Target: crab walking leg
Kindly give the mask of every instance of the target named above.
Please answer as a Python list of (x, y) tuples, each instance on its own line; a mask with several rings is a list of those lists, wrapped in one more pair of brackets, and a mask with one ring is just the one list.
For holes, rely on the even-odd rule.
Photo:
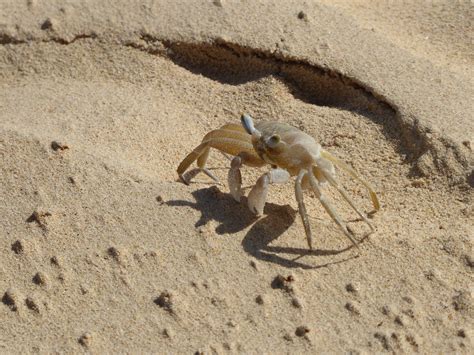
[(260, 177), (250, 192), (248, 196), (248, 205), (250, 210), (258, 215), (262, 215), (264, 208), (269, 186), (271, 184), (277, 183), (278, 184), (286, 183), (290, 178), (290, 174), (285, 169), (273, 169)]
[(246, 133), (246, 131), (242, 124), (230, 123), (228, 123), (226, 124), (219, 129), (226, 130), (231, 130), (240, 132), (245, 133)]
[[(231, 137), (234, 136), (235, 139), (236, 134), (235, 132), (243, 133), (244, 134), (243, 138), (242, 136), (239, 137), (243, 140), (247, 140), (251, 142), (251, 139), (247, 134), (245, 130), (242, 126), (241, 124), (228, 123), (221, 127), (217, 130), (211, 132), (205, 136), (203, 140), (207, 139), (205, 138), (210, 138), (210, 134), (213, 132), (218, 132), (227, 131), (232, 131), (234, 132)], [(226, 157), (230, 162), (233, 159), (229, 155), (221, 151), (219, 152)], [(207, 156), (205, 159), (200, 157), (198, 160), (198, 166), (200, 162), (200, 160), (207, 160)]]
[(326, 151), (321, 151), (321, 157), (322, 157), (330, 161), (353, 177), (354, 179), (358, 181), (363, 185), (364, 185), (369, 192), (374, 209), (370, 214), (377, 212), (380, 208), (380, 204), (377, 196), (371, 185), (359, 176), (354, 169), (353, 169), (345, 163), (328, 152)]
[(298, 209), (303, 223), (308, 244), (310, 250), (312, 250), (312, 234), (304, 202), (303, 197), (303, 191), (302, 184), (303, 178), (308, 174), (306, 170), (302, 169), (299, 173), (296, 180), (295, 185), (295, 194), (298, 205)]
[(374, 231), (374, 227), (372, 225), (366, 217), (355, 205), (354, 201), (349, 197), (344, 189), (340, 187), (336, 181), (332, 176), (321, 169), (322, 170), (320, 170), (323, 175), (330, 184), (332, 186), (337, 190), (346, 201), (363, 220), (370, 228), (372, 232)]
[(331, 217), (334, 220), (344, 233), (348, 239), (352, 242), (355, 247), (359, 249), (359, 248), (356, 242), (352, 237), (345, 224), (340, 218), (333, 207), (322, 193), (319, 187), (316, 179), (312, 173), (308, 173), (310, 184), (312, 188), (320, 202)]
[(228, 173), (228, 183), (231, 194), (236, 201), (240, 203), (240, 199), (243, 195), (242, 187), (242, 179), (241, 172), (240, 168), (244, 165), (257, 166), (261, 166), (265, 164), (262, 160), (256, 160), (255, 157), (247, 152), (241, 152), (231, 160), (231, 167)]
[[(184, 178), (183, 174), (196, 159), (198, 159), (198, 166), (200, 170), (211, 176), (212, 175), (205, 167), (206, 160), (210, 148), (214, 148), (234, 156), (242, 152), (246, 152), (249, 157), (249, 163), (253, 166), (262, 166), (264, 163), (256, 154), (250, 141), (240, 139), (240, 132), (230, 132), (233, 133), (237, 133), (236, 138), (220, 137), (214, 137), (204, 141), (183, 159), (177, 169), (178, 174), (184, 183), (190, 183)], [(229, 132), (218, 132), (227, 135)]]
[[(210, 148), (214, 146), (212, 140), (220, 138), (227, 138), (233, 140), (241, 141), (247, 143), (244, 150), (248, 149), (252, 150), (251, 138), (240, 125), (234, 124), (226, 124), (221, 129), (213, 130), (205, 135), (200, 145), (197, 147), (182, 161), (177, 170), (178, 174), (182, 175), (193, 162), (198, 158), (198, 166), (203, 169), (206, 163)], [(230, 153), (229, 149), (225, 149), (226, 142), (223, 144), (218, 144), (221, 142), (216, 142), (216, 148), (224, 152)], [(232, 146), (232, 142), (227, 142), (228, 146)], [(235, 156), (238, 152), (234, 154)]]
[[(201, 142), (205, 142), (217, 138), (225, 138), (236, 139), (240, 141), (251, 143), (251, 137), (247, 134), (243, 128), (237, 125), (233, 124), (227, 124), (220, 128), (212, 131), (206, 134)], [(209, 155), (210, 149), (209, 145), (201, 154), (197, 160), (197, 164), (199, 168), (204, 169), (206, 163)], [(222, 150), (221, 151), (222, 154), (227, 155)]]
[[(185, 157), (178, 167), (177, 171), (180, 178), (184, 183), (188, 185), (190, 181), (188, 181), (184, 175), (184, 173), (193, 162), (200, 157), (204, 155), (205, 157), (204, 162), (209, 152), (209, 142), (203, 142), (190, 153)], [(218, 179), (207, 169), (203, 167), (198, 168), (210, 177), (215, 181), (218, 182)]]
[(227, 154), (221, 151), (220, 152), (227, 160), (232, 161), (232, 158)]
[[(221, 129), (214, 130), (205, 135), (202, 142), (212, 139), (219, 138), (224, 138), (237, 139), (244, 142), (251, 142), (250, 137), (241, 126), (234, 124), (227, 124), (220, 128)], [(201, 172), (203, 172), (216, 182), (219, 183), (218, 179), (207, 169), (205, 167), (209, 154), (210, 150), (210, 146), (205, 149), (197, 159), (197, 164)], [(220, 149), (220, 152), (230, 160), (228, 155)]]
[(235, 201), (240, 202), (240, 198), (244, 195), (241, 187), (242, 183), (242, 179), (241, 172), (240, 168), (242, 167), (242, 160), (241, 156), (237, 156), (232, 159), (231, 163), (231, 167), (228, 173), (228, 183), (231, 195), (232, 195)]

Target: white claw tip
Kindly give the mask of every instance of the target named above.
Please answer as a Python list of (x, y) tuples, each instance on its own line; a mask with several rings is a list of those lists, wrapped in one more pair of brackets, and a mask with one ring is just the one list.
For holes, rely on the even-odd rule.
[(255, 130), (254, 123), (253, 125), (253, 120), (251, 116), (247, 114), (242, 114), (241, 119), (242, 124), (245, 129), (249, 134), (253, 134)]

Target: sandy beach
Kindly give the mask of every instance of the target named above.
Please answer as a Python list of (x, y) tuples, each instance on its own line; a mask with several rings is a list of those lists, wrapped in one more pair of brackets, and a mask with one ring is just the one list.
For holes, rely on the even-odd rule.
[[(474, 122), (474, 7), (471, 1), (250, 1), (246, 0), (166, 1), (82, 1), (0, 0), (0, 353), (170, 353), (197, 354), (440, 353), (473, 354)], [(263, 216), (258, 217), (248, 209), (245, 196), (239, 204), (231, 196), (226, 182), (230, 161), (213, 149), (207, 164), (221, 184), (200, 173), (189, 186), (179, 180), (176, 170), (181, 160), (199, 144), (206, 133), (227, 123), (239, 123), (241, 114), (248, 113), (257, 121), (285, 122), (311, 135), (325, 149), (348, 164), (375, 187), (382, 208), (369, 219), (377, 231), (369, 235), (368, 228), (333, 188), (325, 187), (323, 191), (356, 236), (360, 250), (355, 249), (309, 190), (304, 196), (313, 236), (313, 250), (309, 250), (295, 197), (294, 181), (270, 187)], [(366, 189), (340, 170), (336, 178), (365, 214), (372, 208)], [(245, 193), (268, 168), (242, 168)]]

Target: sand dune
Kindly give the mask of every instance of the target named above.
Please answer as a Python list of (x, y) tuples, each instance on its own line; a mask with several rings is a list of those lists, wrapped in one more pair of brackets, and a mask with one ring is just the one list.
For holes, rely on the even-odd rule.
[[(473, 178), (472, 142), (474, 137), (472, 67), (472, 5), (467, 1), (419, 5), (361, 1), (281, 2), (212, 1), (192, 2), (114, 2), (1, 1), (0, 18), (0, 298), (0, 353), (62, 352), (253, 353), (377, 353), (381, 352), (472, 353)], [(238, 123), (242, 111), (259, 120), (279, 120), (310, 133), (322, 146), (353, 166), (379, 193), (383, 208), (371, 220), (378, 230), (366, 238), (367, 228), (331, 188), (324, 190), (361, 241), (357, 252), (314, 198), (307, 192), (306, 200), (316, 248), (309, 252), (291, 183), (271, 187), (264, 215), (259, 219), (230, 196), (226, 184), (216, 185), (203, 175), (187, 187), (177, 180), (176, 167), (208, 131), (229, 122)], [(366, 213), (372, 208), (364, 188), (339, 171), (338, 179)], [(212, 153), (208, 164), (223, 183), (230, 163), (220, 154)], [(265, 169), (243, 169), (244, 185), (250, 187)]]

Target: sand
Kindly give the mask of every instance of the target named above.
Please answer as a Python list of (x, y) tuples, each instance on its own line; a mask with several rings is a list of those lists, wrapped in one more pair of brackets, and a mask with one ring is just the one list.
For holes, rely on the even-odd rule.
[[(0, 4), (0, 311), (0, 353), (103, 353), (108, 352), (153, 353), (472, 353), (474, 311), (473, 300), (473, 152), (473, 5), (469, 1), (406, 2), (372, 1), (229, 1), (26, 1), (2, 0)], [(176, 166), (201, 140), (205, 133), (228, 122), (238, 122), (243, 111), (257, 119), (287, 122), (312, 135), (322, 146), (354, 167), (379, 192), (382, 208), (371, 220), (377, 231), (367, 237), (367, 228), (331, 188), (324, 191), (361, 242), (357, 252), (309, 191), (305, 199), (314, 235), (315, 250), (309, 252), (295, 199), (293, 183), (271, 186), (264, 215), (258, 218), (229, 195), (226, 178), (229, 160), (213, 152), (208, 163), (223, 184), (218, 186), (201, 174), (188, 187), (177, 179)], [(364, 211), (371, 208), (365, 189), (340, 172), (337, 178)], [(243, 168), (244, 186), (250, 186), (266, 169)]]

